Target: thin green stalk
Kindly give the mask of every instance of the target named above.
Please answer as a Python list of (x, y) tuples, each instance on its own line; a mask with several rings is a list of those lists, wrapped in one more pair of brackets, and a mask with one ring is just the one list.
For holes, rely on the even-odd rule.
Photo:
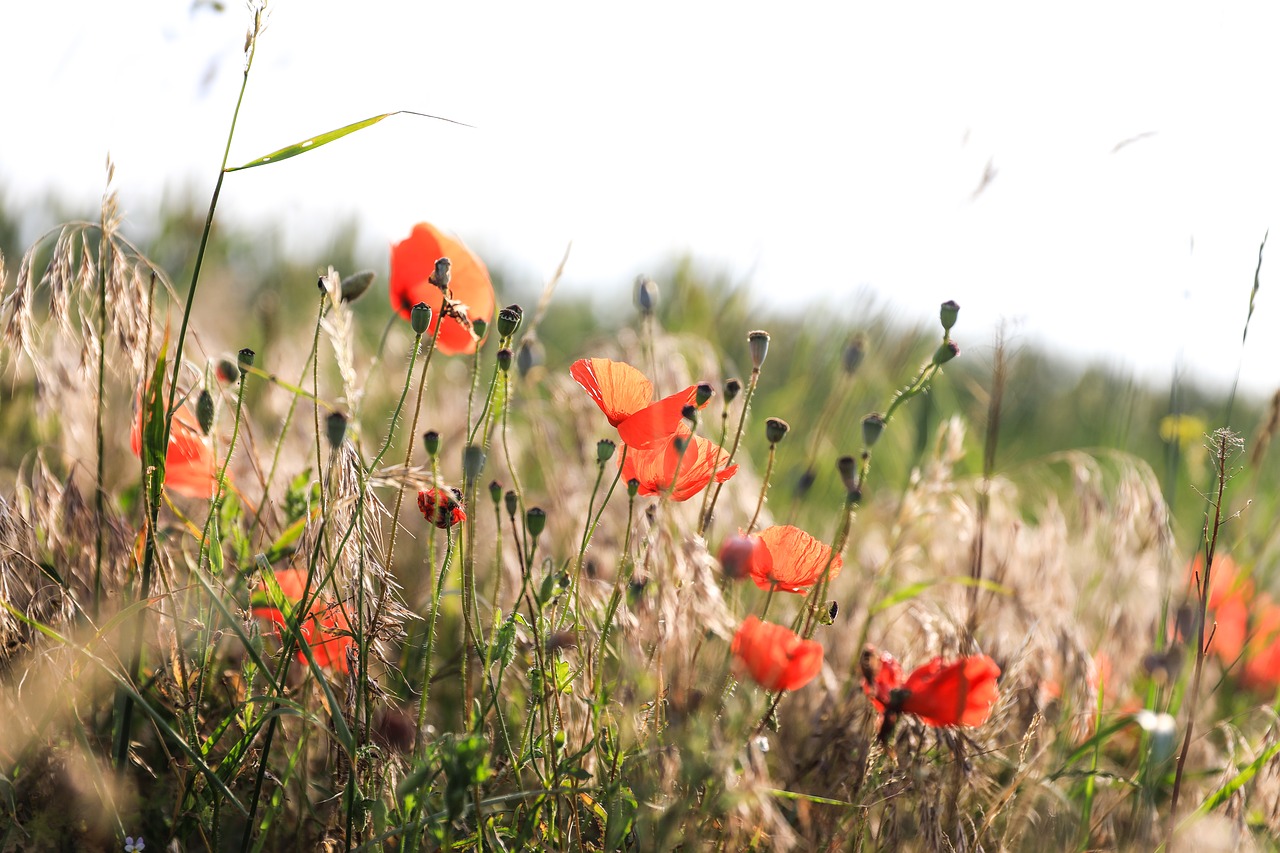
[(776, 443), (771, 442), (769, 447), (767, 463), (756, 508), (751, 520), (746, 531), (749, 536), (753, 531), (757, 522), (765, 500), (769, 486), (776, 455)]
[[(407, 469), (411, 464), (416, 442), (415, 438), (427, 379), (427, 372), (436, 346), (443, 320), (443, 316), (437, 319), (434, 331), (429, 341), (421, 370), (411, 426), (408, 438), (404, 465)], [(388, 546), (384, 564), (387, 571), (391, 570), (404, 494), (404, 488), (402, 484), (398, 487), (391, 520)], [(414, 348), (406, 374), (405, 383), (401, 391), (400, 405), (402, 405), (412, 381), (413, 368), (421, 346), (422, 335), (415, 335)], [(387, 444), (388, 447), (394, 434), (394, 422), (388, 435)]]
[[(754, 367), (744, 396), (741, 413), (732, 448), (725, 462), (726, 467), (733, 464), (745, 427), (745, 422), (752, 398), (756, 389), (760, 374), (760, 367)], [(703, 534), (713, 515), (716, 503), (725, 483), (717, 483), (714, 493), (706, 510), (701, 516), (698, 531), (699, 536)], [(718, 453), (717, 458), (712, 468), (712, 481), (718, 469)]]

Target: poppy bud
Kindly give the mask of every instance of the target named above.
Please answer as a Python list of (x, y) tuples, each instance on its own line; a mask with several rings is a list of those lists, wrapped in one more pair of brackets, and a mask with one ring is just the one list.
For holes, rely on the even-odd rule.
[(504, 347), (497, 352), (497, 366), (505, 373), (509, 372), (512, 363), (514, 358), (514, 354), (510, 348)]
[(375, 279), (375, 273), (367, 270), (355, 273), (342, 280), (340, 288), (341, 302), (352, 302), (359, 298), (368, 288)]
[(843, 484), (847, 491), (853, 491), (856, 487), (857, 463), (855, 459), (851, 456), (846, 455), (839, 458), (837, 462), (837, 467)]
[(429, 277), (429, 282), (434, 285), (444, 293), (448, 290), (451, 278), (451, 262), (447, 257), (436, 259), (432, 274)]
[(798, 479), (794, 490), (794, 494), (797, 499), (802, 499), (812, 487), (816, 480), (816, 471), (810, 467), (803, 472)]
[(332, 448), (336, 449), (341, 446), (345, 437), (348, 421), (347, 416), (340, 411), (333, 411), (326, 417), (326, 436)]
[(960, 349), (957, 343), (952, 340), (947, 340), (937, 349), (933, 357), (933, 364), (940, 366), (950, 361), (960, 353)]
[(488, 324), (483, 318), (477, 318), (471, 321), (471, 328), (473, 333), (477, 340), (483, 339), (487, 330)]
[(732, 402), (741, 391), (742, 385), (740, 381), (736, 378), (731, 378), (725, 382), (725, 392), (726, 403)]
[(326, 276), (322, 275), (318, 277), (317, 283), (317, 287), (320, 293), (323, 294), (327, 293), (327, 280)]
[(422, 435), (425, 449), (429, 456), (434, 458), (438, 455), (440, 444), (440, 436), (438, 432), (434, 430), (428, 430)]
[(536, 539), (542, 533), (545, 528), (546, 520), (546, 514), (544, 510), (539, 507), (532, 507), (526, 511), (525, 522), (530, 535)]
[(537, 339), (526, 335), (522, 340), (520, 347), (517, 353), (516, 360), (519, 372), (522, 377), (527, 376), (532, 369), (543, 364), (545, 360), (545, 353), (541, 344)]
[(468, 445), (464, 448), (463, 457), (463, 465), (464, 483), (469, 489), (483, 469), (486, 459), (486, 455), (482, 447), (477, 445)]
[(242, 372), (253, 366), (255, 358), (255, 351), (247, 347), (238, 351), (238, 366)]
[(867, 341), (863, 335), (859, 334), (849, 341), (843, 353), (843, 367), (846, 373), (852, 375), (857, 371), (863, 360), (865, 353)]
[(748, 339), (750, 355), (754, 370), (758, 371), (761, 367), (767, 355), (768, 347), (770, 336), (766, 331), (760, 330), (749, 332)]
[(960, 306), (954, 300), (949, 300), (941, 304), (940, 315), (940, 319), (944, 332), (949, 332), (957, 321), (958, 313)]
[(696, 426), (697, 420), (697, 407), (691, 404), (687, 404), (682, 407), (681, 414), (682, 418), (691, 424)]
[(879, 439), (883, 431), (885, 424), (883, 416), (878, 413), (872, 413), (865, 416), (862, 421), (862, 432), (864, 444), (868, 447), (873, 446)]
[(629, 497), (634, 498), (638, 492), (640, 481), (637, 479), (633, 478), (628, 480), (626, 484)]
[(614, 455), (616, 448), (615, 442), (609, 439), (602, 439), (597, 444), (597, 461), (602, 464), (610, 459)]
[(683, 454), (687, 448), (690, 442), (689, 436), (685, 435), (677, 435), (672, 440), (672, 444), (678, 454)]
[(523, 317), (523, 311), (520, 305), (513, 304), (499, 310), (497, 325), (498, 333), (501, 338), (510, 338), (520, 327)]
[(513, 490), (507, 490), (504, 496), (504, 505), (509, 516), (514, 519), (514, 516), (518, 508), (518, 494)]
[(697, 383), (695, 394), (695, 405), (699, 408), (703, 408), (714, 394), (714, 390), (710, 383), (704, 382)]
[(219, 360), (218, 364), (215, 372), (219, 380), (228, 385), (232, 384), (238, 380), (240, 376), (240, 371), (237, 365), (229, 359), (224, 358)]
[(767, 439), (771, 445), (777, 445), (785, 436), (790, 428), (788, 423), (784, 420), (777, 418), (768, 418), (766, 421), (766, 435)]
[(432, 308), (424, 302), (418, 302), (412, 307), (410, 320), (412, 329), (416, 335), (420, 336), (424, 334), (430, 326), (432, 317)]
[(212, 396), (207, 389), (202, 389), (197, 399), (196, 410), (197, 420), (201, 430), (205, 435), (209, 434), (212, 427), (214, 415), (214, 404)]
[(489, 485), (489, 491), (491, 498), (496, 507), (501, 502), (502, 498), (502, 486), (500, 482), (494, 479)]
[(731, 579), (738, 580), (751, 576), (752, 559), (759, 541), (749, 535), (738, 534), (726, 538), (721, 547), (718, 557), (724, 574)]
[(649, 277), (642, 275), (635, 280), (635, 304), (643, 316), (651, 316), (655, 312), (659, 294), (658, 285)]

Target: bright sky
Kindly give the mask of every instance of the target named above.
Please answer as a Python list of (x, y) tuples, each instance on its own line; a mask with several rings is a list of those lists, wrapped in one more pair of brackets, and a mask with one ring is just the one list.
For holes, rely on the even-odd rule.
[[(909, 318), (930, 322), (943, 299), (961, 303), (960, 343), (981, 356), (1003, 320), (1021, 342), (1040, 341), (1158, 380), (1178, 359), (1225, 387), (1235, 372), (1260, 240), (1280, 219), (1279, 4), (1043, 4), (666, 3), (414, 3), (385, 0), (280, 0), (271, 5), (232, 150), (234, 164), (374, 114), (405, 108), (455, 118), (475, 129), (401, 116), (292, 161), (227, 176), (218, 214), (267, 225), (283, 223), (293, 246), (354, 213), (371, 243), (369, 265), (386, 264), (378, 249), (426, 218), (537, 282), (548, 276), (573, 240), (565, 287), (629, 297), (633, 277), (681, 250), (751, 281), (759, 297), (803, 308), (819, 300), (852, 314), (865, 287)], [(247, 12), (234, 0), (223, 13), (176, 0), (8, 4), (0, 14), (6, 45), (0, 53), (1, 182), (17, 200), (54, 188), (78, 200), (99, 198), (110, 151), (126, 214), (141, 222), (155, 214), (163, 190), (194, 186), (203, 202), (212, 186), (240, 79)], [(1243, 362), (1245, 386), (1261, 394), (1280, 386), (1280, 305), (1268, 256)]]

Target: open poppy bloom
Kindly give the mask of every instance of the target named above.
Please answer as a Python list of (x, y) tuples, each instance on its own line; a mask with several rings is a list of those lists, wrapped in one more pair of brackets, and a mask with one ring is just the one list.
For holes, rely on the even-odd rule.
[[(326, 605), (317, 599), (299, 623), (298, 633), (310, 649), (317, 666), (345, 673), (349, 671), (347, 651), (354, 643), (349, 618), (344, 606), (336, 603)], [(289, 569), (274, 573), (279, 592), (273, 593), (265, 579), (250, 598), (252, 613), (275, 624), (278, 637), (288, 625), (290, 617), (298, 618), (294, 612), (302, 597), (306, 584), (307, 572), (300, 569)], [(305, 662), (305, 652), (299, 648), (297, 658)]]
[(1001, 669), (990, 657), (983, 655), (965, 657), (951, 663), (935, 658), (903, 678), (903, 670), (893, 656), (868, 645), (863, 650), (860, 662), (864, 690), (873, 704), (884, 716), (879, 738), (886, 743), (901, 713), (913, 714), (929, 726), (979, 726), (984, 724), (999, 696), (997, 682)]
[[(184, 404), (176, 409), (171, 422), (169, 444), (166, 452), (164, 485), (172, 491), (188, 497), (207, 500), (215, 495), (217, 487), (217, 465), (212, 450), (202, 436), (196, 417)], [(140, 392), (137, 397), (137, 413), (130, 432), (130, 446), (134, 455), (141, 456), (144, 411)]]
[(736, 633), (732, 642), (731, 651), (739, 665), (744, 668), (758, 684), (770, 691), (796, 690), (811, 681), (821, 669), (823, 658), (823, 646), (816, 641), (803, 639), (784, 626), (763, 622), (753, 615), (747, 617)]
[(442, 233), (431, 224), (423, 222), (414, 226), (409, 237), (393, 245), (391, 250), (389, 291), (392, 307), (406, 319), (411, 317), (413, 305), (421, 301), (432, 308), (432, 320), (426, 334), (435, 334), (437, 324), (443, 322), (436, 346), (444, 354), (468, 354), (474, 352), (478, 342), (468, 322), (463, 322), (454, 316), (443, 316), (444, 294), (429, 280), (434, 272), (436, 261), (443, 257), (450, 260), (450, 297), (456, 304), (454, 308), (464, 314), (468, 321), (479, 319), (490, 322), (495, 309), (495, 298), (492, 284), (485, 264), (461, 242)]
[(803, 594), (823, 577), (824, 572), (828, 572), (828, 579), (835, 579), (842, 567), (842, 558), (837, 554), (832, 554), (831, 548), (797, 527), (789, 525), (767, 527), (757, 537), (761, 545), (753, 554), (750, 573), (757, 586), (764, 590), (772, 589)]
[(637, 369), (628, 364), (601, 358), (579, 359), (570, 368), (570, 374), (587, 393), (617, 430), (623, 443), (633, 448), (650, 447), (661, 443), (680, 429), (684, 407), (696, 404), (697, 386), (693, 385), (654, 403), (650, 403), (653, 393), (652, 383)]
[[(1237, 662), (1245, 651), (1250, 603), (1254, 596), (1254, 589), (1251, 579), (1243, 576), (1239, 568), (1229, 556), (1218, 556), (1214, 559), (1209, 580), (1208, 610), (1210, 614), (1212, 635), (1207, 651), (1215, 652), (1227, 667)], [(1191, 567), (1189, 580), (1193, 585), (1204, 580), (1203, 556), (1198, 556)], [(1192, 596), (1197, 593), (1193, 587)]]
[(461, 504), (461, 495), (457, 490), (441, 488), (431, 488), (420, 491), (418, 495), (418, 506), (425, 518), (440, 529), (446, 529), (467, 520)]
[[(675, 501), (684, 501), (702, 491), (713, 479), (720, 484), (737, 474), (738, 465), (727, 465), (729, 453), (702, 436), (672, 435), (659, 444), (641, 448), (629, 447), (621, 463), (621, 477), (623, 481), (638, 480), (639, 484), (638, 493), (644, 495), (668, 495)], [(682, 454), (675, 444), (678, 437), (687, 440), (688, 444)]]

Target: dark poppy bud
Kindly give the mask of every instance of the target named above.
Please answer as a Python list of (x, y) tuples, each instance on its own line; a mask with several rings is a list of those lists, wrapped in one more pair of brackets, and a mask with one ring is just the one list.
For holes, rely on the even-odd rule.
[(955, 301), (949, 300), (941, 304), (940, 315), (940, 319), (944, 332), (949, 332), (957, 321), (958, 313), (960, 306)]
[(525, 519), (527, 528), (529, 532), (535, 539), (542, 533), (545, 528), (546, 520), (546, 512), (539, 507), (532, 507), (526, 511)]
[(488, 486), (491, 499), (496, 506), (502, 501), (502, 486), (500, 482), (496, 480), (490, 482), (489, 487)]
[(672, 444), (678, 454), (683, 454), (687, 448), (690, 442), (689, 436), (685, 435), (677, 435), (672, 439)]
[(960, 349), (957, 343), (953, 340), (947, 340), (937, 349), (933, 357), (933, 364), (940, 366), (948, 362), (960, 354)]
[(375, 278), (375, 272), (367, 270), (355, 273), (342, 280), (340, 288), (341, 302), (352, 302), (359, 298), (369, 287)]
[(742, 384), (740, 380), (736, 378), (731, 378), (726, 381), (724, 391), (726, 403), (732, 402), (740, 392), (742, 388)]
[(635, 280), (635, 304), (642, 315), (651, 316), (655, 312), (659, 296), (659, 289), (657, 284), (649, 277), (642, 275)]
[(478, 445), (468, 445), (464, 448), (463, 457), (463, 467), (464, 483), (469, 490), (482, 471), (486, 460), (486, 455), (482, 447)]
[(872, 413), (865, 416), (862, 421), (862, 433), (864, 445), (868, 447), (874, 446), (879, 439), (883, 431), (885, 424), (883, 416), (878, 413)]
[(509, 371), (514, 359), (514, 354), (510, 348), (503, 347), (499, 350), (496, 357), (498, 368), (505, 373)]
[(698, 413), (697, 407), (691, 404), (687, 404), (682, 407), (681, 414), (682, 418), (691, 424), (696, 426)]
[(342, 444), (344, 439), (348, 423), (348, 418), (342, 411), (333, 411), (326, 418), (326, 435), (331, 447), (335, 449), (339, 448)]
[(812, 487), (816, 480), (816, 471), (810, 467), (803, 472), (798, 479), (794, 490), (794, 494), (797, 499), (801, 499), (806, 496)]
[(429, 277), (429, 282), (434, 285), (443, 292), (447, 291), (449, 287), (451, 279), (451, 261), (446, 257), (436, 260), (432, 274)]
[(498, 334), (502, 338), (510, 338), (519, 328), (522, 323), (523, 311), (520, 305), (513, 304), (503, 308), (499, 311), (497, 323)]
[(202, 389), (197, 399), (196, 408), (197, 421), (203, 434), (208, 435), (212, 427), (214, 415), (214, 403), (211, 393), (206, 389)]
[(430, 326), (432, 317), (432, 308), (424, 302), (418, 302), (411, 308), (411, 326), (415, 334), (419, 336), (423, 335)]
[(841, 456), (837, 462), (837, 468), (843, 484), (848, 492), (856, 488), (857, 468), (857, 463), (853, 456)]
[(704, 407), (714, 394), (714, 390), (711, 384), (706, 382), (701, 382), (697, 384), (695, 392), (695, 405), (699, 408)]
[(867, 343), (865, 336), (859, 334), (849, 341), (845, 348), (842, 359), (844, 371), (849, 375), (855, 374), (864, 359)]
[(638, 479), (632, 478), (627, 481), (626, 485), (629, 497), (634, 498), (638, 492), (640, 482)]
[(777, 418), (768, 418), (765, 423), (766, 429), (766, 437), (770, 444), (775, 445), (781, 441), (786, 435), (790, 428), (788, 423), (784, 420)]
[(727, 577), (737, 581), (750, 576), (752, 567), (752, 561), (759, 543), (759, 539), (740, 533), (724, 539), (718, 557), (722, 570)]
[(224, 358), (219, 360), (215, 373), (221, 382), (229, 385), (234, 383), (240, 378), (240, 371), (237, 365), (229, 359)]
[(422, 436), (425, 450), (429, 456), (434, 458), (438, 455), (440, 446), (440, 436), (438, 432), (434, 430), (427, 430)]
[(317, 283), (317, 287), (320, 293), (323, 294), (327, 293), (327, 277), (323, 275), (318, 277)]
[(471, 330), (478, 341), (484, 338), (487, 331), (488, 325), (486, 321), (481, 318), (477, 318), (471, 321)]
[(603, 439), (597, 442), (597, 459), (600, 464), (607, 462), (614, 455), (616, 448), (615, 442), (609, 439)]
[(761, 367), (767, 355), (770, 338), (769, 334), (765, 331), (761, 330), (756, 330), (748, 333), (748, 339), (750, 355), (754, 370), (758, 371)]
[(545, 353), (540, 341), (527, 335), (522, 340), (516, 358), (517, 366), (521, 377), (527, 376), (532, 369), (543, 364), (545, 360)]
[(253, 366), (255, 358), (255, 351), (247, 347), (238, 351), (238, 365), (242, 373)]
[(510, 517), (514, 518), (516, 512), (518, 508), (518, 494), (513, 490), (506, 490), (504, 497), (504, 505), (507, 512)]

